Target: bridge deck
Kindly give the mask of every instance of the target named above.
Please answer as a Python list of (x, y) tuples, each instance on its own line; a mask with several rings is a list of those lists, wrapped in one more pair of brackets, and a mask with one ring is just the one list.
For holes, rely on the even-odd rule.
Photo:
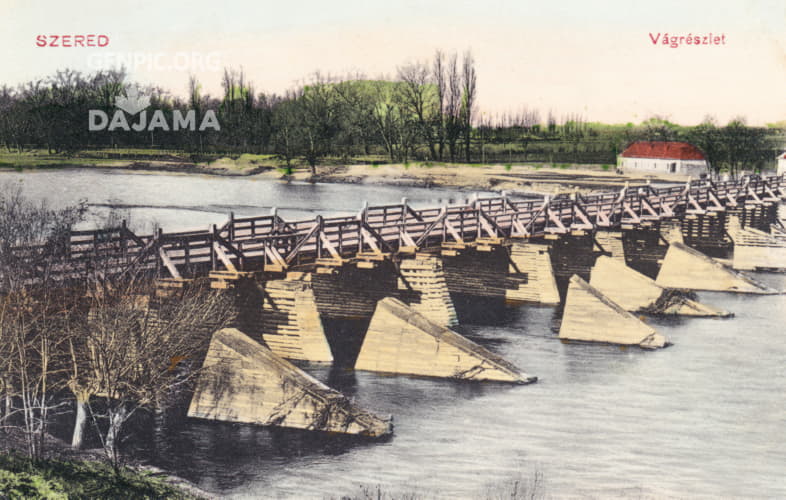
[(714, 183), (704, 180), (688, 182), (684, 185), (657, 188), (648, 184), (610, 192), (537, 197), (519, 200), (503, 196), (474, 199), (462, 205), (413, 209), (404, 199), (400, 204), (364, 207), (357, 215), (325, 218), (319, 215), (309, 220), (286, 221), (276, 214), (229, 219), (223, 226), (203, 230), (136, 235), (123, 224), (118, 228), (71, 232), (68, 241), (18, 249), (17, 258), (35, 260), (57, 248), (58, 259), (46, 269), (47, 274), (61, 280), (88, 275), (101, 277), (120, 276), (145, 270), (174, 278), (194, 276), (221, 269), (233, 271), (248, 269), (276, 272), (307, 264), (339, 263), (348, 258), (372, 259), (381, 254), (411, 253), (421, 249), (450, 245), (457, 247), (473, 242), (493, 242), (512, 237), (538, 237), (550, 234), (645, 226), (655, 221), (722, 210), (742, 204), (776, 202), (786, 191), (786, 176), (761, 177), (749, 176), (736, 181)]

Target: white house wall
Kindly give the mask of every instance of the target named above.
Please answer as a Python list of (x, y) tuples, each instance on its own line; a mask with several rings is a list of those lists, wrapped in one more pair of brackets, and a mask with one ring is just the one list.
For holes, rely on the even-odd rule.
[[(688, 175), (696, 177), (707, 173), (706, 160), (687, 160), (665, 159), (639, 158), (632, 158), (620, 157), (618, 164), (622, 170), (665, 174), (672, 173), (678, 175)], [(675, 168), (672, 170), (672, 164)]]

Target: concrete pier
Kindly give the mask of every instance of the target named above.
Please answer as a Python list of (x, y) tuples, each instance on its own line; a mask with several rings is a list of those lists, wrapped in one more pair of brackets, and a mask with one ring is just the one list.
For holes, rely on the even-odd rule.
[(570, 281), (564, 313), (559, 334), (559, 339), (589, 342), (598, 342), (625, 345), (636, 345), (646, 349), (663, 348), (669, 343), (665, 337), (630, 313), (578, 276), (573, 276)]
[(711, 291), (720, 291), (759, 294), (766, 294), (779, 293), (766, 286), (758, 283), (749, 277), (737, 272), (721, 263), (681, 243), (673, 242), (670, 246), (656, 280), (659, 285), (669, 288)]
[(454, 332), (435, 323), (397, 299), (389, 298), (379, 302), (365, 338), (355, 366), (356, 369), (380, 372), (478, 381), (482, 380), (508, 382), (524, 384), (534, 382), (537, 378), (522, 373), (514, 366), (497, 355)]
[(188, 416), (205, 419), (360, 435), (371, 437), (381, 437), (392, 433), (391, 418), (381, 418), (354, 405), (343, 395), (331, 389), (236, 329), (222, 329), (214, 334), (188, 412)]
[(514, 241), (510, 247), (510, 256), (511, 262), (509, 272), (514, 273), (520, 272), (526, 275), (526, 283), (521, 283), (513, 289), (506, 290), (506, 302), (511, 303), (530, 303), (546, 305), (558, 305), (560, 301), (558, 289), (552, 267), (550, 252), (548, 245), (531, 243), (524, 241)]
[(602, 256), (597, 259), (592, 272), (590, 284), (607, 297), (628, 311), (633, 312), (670, 315), (703, 316), (726, 317), (732, 315), (727, 311), (720, 310), (693, 300), (685, 292), (667, 289), (659, 285), (652, 279), (638, 272), (615, 259)]

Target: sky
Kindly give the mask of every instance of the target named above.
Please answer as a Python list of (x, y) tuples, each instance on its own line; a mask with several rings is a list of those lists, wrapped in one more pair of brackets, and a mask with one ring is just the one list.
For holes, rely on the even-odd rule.
[[(556, 115), (581, 114), (586, 120), (613, 123), (639, 122), (656, 115), (690, 126), (712, 114), (721, 124), (739, 115), (758, 125), (786, 120), (786, 0), (581, 1), (505, 0), (469, 1), (357, 0), (223, 1), (210, 0), (74, 1), (0, 0), (0, 84), (15, 85), (67, 67), (85, 71), (126, 63), (132, 80), (145, 84), (153, 83), (178, 95), (185, 95), (189, 74), (196, 76), (208, 93), (219, 95), (222, 67), (242, 68), (258, 91), (281, 93), (307, 80), (316, 71), (335, 76), (360, 73), (372, 78), (395, 76), (398, 67), (409, 62), (430, 60), (437, 49), (449, 53), (471, 51), (477, 64), (479, 110), (489, 116), (529, 108)], [(37, 36), (102, 34), (109, 38), (107, 47), (37, 47)], [(716, 45), (685, 45), (674, 48), (662, 44), (663, 36), (707, 36), (711, 33), (726, 42)]]

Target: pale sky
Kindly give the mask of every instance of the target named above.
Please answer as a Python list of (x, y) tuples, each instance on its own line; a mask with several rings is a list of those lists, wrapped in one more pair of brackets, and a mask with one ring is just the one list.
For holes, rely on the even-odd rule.
[[(580, 113), (590, 121), (637, 122), (656, 114), (684, 124), (697, 124), (708, 113), (723, 123), (741, 114), (753, 125), (786, 120), (786, 0), (663, 0), (646, 2), (626, 0), (548, 2), (543, 0), (435, 1), (390, 0), (190, 1), (0, 0), (0, 84), (14, 85), (68, 67), (85, 71), (123, 58), (138, 57), (141, 63), (131, 68), (131, 79), (143, 83), (155, 83), (178, 95), (185, 95), (189, 72), (195, 74), (209, 93), (219, 94), (222, 66), (241, 67), (258, 90), (281, 93), (318, 70), (335, 76), (358, 71), (370, 77), (395, 76), (397, 66), (410, 61), (430, 59), (436, 49), (462, 52), (470, 48), (477, 62), (479, 109), (490, 114), (527, 107), (557, 114)], [(110, 38), (108, 47), (36, 47), (37, 35), (105, 34)], [(666, 47), (650, 40), (659, 33), (673, 35), (725, 35), (726, 45)], [(153, 57), (158, 57), (159, 67), (149, 67)], [(199, 58), (213, 64), (199, 65)]]

